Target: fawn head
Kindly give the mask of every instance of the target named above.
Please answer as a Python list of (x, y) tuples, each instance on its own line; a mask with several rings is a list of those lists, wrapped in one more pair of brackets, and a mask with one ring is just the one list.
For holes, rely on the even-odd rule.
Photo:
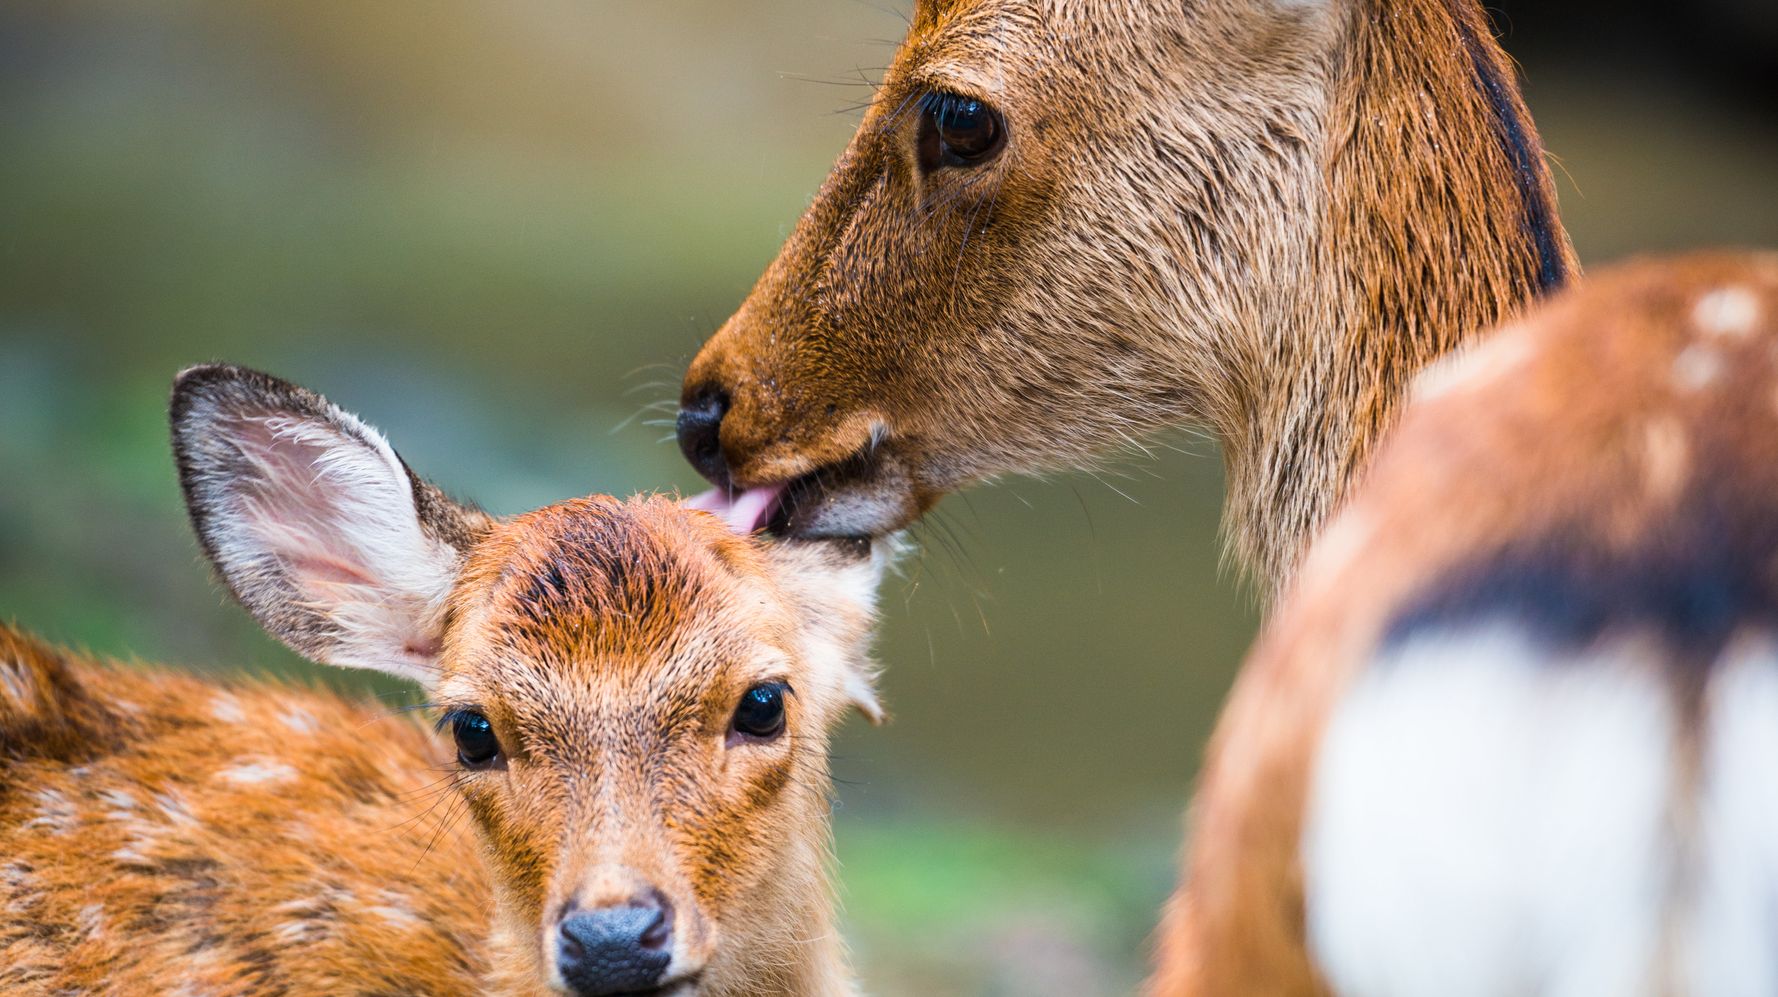
[(260, 373), (207, 365), (181, 374), (172, 401), (174, 441), (189, 510), (205, 551), (232, 592), (268, 631), (314, 661), (405, 676), (424, 686), (456, 748), (448, 778), (477, 826), (497, 894), (495, 962), (509, 988), (589, 995), (799, 989), (794, 975), (832, 928), (824, 867), (827, 833), (826, 735), (851, 705), (877, 716), (866, 652), (880, 553), (857, 544), (767, 543), (734, 533), (720, 519), (661, 498), (571, 500), (504, 520), (455, 502), (414, 475), (376, 431), (317, 395)]
[[(1078, 465), (1157, 428), (1196, 421), (1225, 438), (1237, 488), (1265, 489), (1267, 468), (1327, 464), (1334, 482), (1345, 472), (1350, 436), (1373, 432), (1397, 386), (1424, 358), (1515, 305), (1536, 287), (1540, 231), (1557, 265), (1567, 260), (1565, 240), (1547, 217), (1547, 177), (1506, 66), (1473, 0), (1152, 0), (1117, 3), (1052, 0), (917, 0), (909, 31), (854, 137), (773, 264), (692, 363), (683, 385), (678, 439), (689, 460), (716, 485), (741, 489), (790, 483), (775, 515), (779, 528), (799, 536), (869, 535), (906, 524), (944, 493), (992, 475)], [(1312, 519), (1320, 501), (1255, 500), (1256, 515)], [(1328, 439), (1278, 441), (1279, 426)], [(1270, 411), (1286, 395), (1305, 411)]]

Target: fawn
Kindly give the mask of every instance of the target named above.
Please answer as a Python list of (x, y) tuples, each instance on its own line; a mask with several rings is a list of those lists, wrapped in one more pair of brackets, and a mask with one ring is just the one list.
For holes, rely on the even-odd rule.
[(1301, 549), (1362, 470), (1415, 370), (1566, 281), (1576, 268), (1538, 140), (1509, 65), (1477, 0), (916, 0), (910, 28), (856, 134), (773, 264), (690, 366), (683, 383), (678, 437), (689, 459), (718, 487), (790, 486), (768, 517), (796, 536), (873, 534), (904, 525), (947, 492), (998, 474), (1083, 464), (1156, 428), (1196, 423), (1216, 431), (1227, 466), (1227, 536), (1267, 593), (1286, 578)]
[(1717, 254), (1631, 264), (1597, 274), (1455, 363), (1430, 369), (1364, 483), (1317, 543), (1242, 672), (1214, 739), (1197, 803), (1185, 884), (1168, 916), (1156, 994), (1727, 995), (1778, 992), (1778, 630), (1778, 255)]
[(662, 498), (578, 498), (505, 520), (453, 501), (412, 473), (376, 431), (319, 396), (261, 373), (218, 364), (181, 373), (171, 399), (174, 448), (193, 525), (221, 580), (268, 631), (314, 661), (399, 675), (423, 685), (450, 747), (417, 723), (336, 694), (269, 681), (215, 680), (85, 660), (0, 626), (0, 988), (9, 993), (301, 993), (824, 994), (853, 992), (830, 898), (827, 735), (850, 706), (878, 717), (867, 653), (882, 544), (765, 542)]

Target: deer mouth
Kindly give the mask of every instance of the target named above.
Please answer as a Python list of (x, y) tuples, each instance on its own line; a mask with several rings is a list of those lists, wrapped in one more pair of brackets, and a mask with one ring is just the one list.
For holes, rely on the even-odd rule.
[(794, 479), (736, 490), (718, 487), (686, 501), (687, 506), (719, 514), (735, 531), (746, 534), (762, 531), (782, 539), (805, 541), (841, 541), (860, 545), (902, 529), (919, 516), (930, 503), (893, 457), (880, 449), (827, 465)]

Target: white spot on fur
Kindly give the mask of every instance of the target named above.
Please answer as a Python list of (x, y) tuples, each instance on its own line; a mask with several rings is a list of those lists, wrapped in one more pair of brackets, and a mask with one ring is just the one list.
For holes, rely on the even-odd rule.
[(157, 863), (142, 850), (147, 841), (135, 840), (112, 852), (110, 857), (121, 865), (154, 868)]
[(1417, 636), (1372, 664), (1335, 710), (1318, 755), (1302, 847), (1312, 948), (1334, 989), (1346, 997), (1478, 997), (1521, 992), (1561, 997), (1649, 994), (1669, 880), (1668, 801), (1673, 718), (1665, 686), (1648, 668), (1637, 668), (1635, 647), (1623, 642), (1576, 657), (1555, 655), (1509, 623)]
[(0, 866), (0, 885), (4, 885), (9, 891), (16, 892), (28, 890), (33, 887), (33, 879), (29, 865), (21, 861), (16, 860)]
[(284, 782), (290, 781), (296, 778), (298, 772), (291, 766), (281, 762), (246, 762), (217, 772), (218, 778), (240, 785), (249, 785)]
[(299, 920), (284, 923), (273, 930), (273, 934), (279, 941), (285, 944), (299, 943), (322, 933), (325, 929), (315, 921)]
[(1754, 332), (1759, 315), (1758, 297), (1746, 287), (1732, 286), (1715, 289), (1700, 297), (1692, 310), (1692, 319), (1701, 331), (1710, 335), (1729, 338), (1743, 338)]
[(0, 692), (15, 703), (20, 712), (28, 713), (34, 710), (37, 704), (35, 685), (21, 663), (8, 659), (0, 659)]
[(65, 834), (78, 824), (77, 806), (64, 794), (52, 788), (41, 788), (31, 794), (36, 804), (36, 816), (25, 822), (21, 827), (45, 830), (52, 834)]
[(136, 816), (137, 801), (134, 795), (126, 790), (118, 789), (109, 789), (98, 794), (98, 800), (112, 808), (104, 815), (115, 820), (133, 820)]
[(422, 922), (411, 910), (408, 898), (394, 891), (384, 890), (377, 894), (378, 904), (363, 906), (364, 912), (378, 917), (391, 926), (405, 930), (412, 930), (422, 926)]
[(274, 929), (273, 934), (285, 943), (296, 943), (324, 935), (341, 903), (350, 897), (338, 888), (315, 886), (312, 893), (272, 907), (271, 913), (292, 918)]
[(289, 705), (278, 714), (279, 722), (292, 731), (304, 734), (311, 734), (319, 730), (319, 724), (316, 718), (304, 707), (296, 705)]
[(199, 822), (184, 799), (170, 791), (166, 793), (158, 793), (153, 796), (153, 801), (167, 823), (187, 829), (197, 827)]
[(239, 702), (232, 694), (220, 694), (213, 699), (211, 705), (211, 713), (214, 718), (225, 723), (243, 723), (246, 719), (246, 715)]
[(1685, 347), (1675, 358), (1673, 365), (1673, 382), (1681, 391), (1694, 392), (1703, 389), (1715, 381), (1722, 374), (1723, 360), (1715, 350), (1696, 344)]
[(82, 932), (90, 939), (97, 939), (103, 935), (105, 926), (105, 913), (103, 905), (98, 903), (92, 903), (83, 906), (77, 911), (76, 920)]
[(1689, 449), (1683, 429), (1677, 421), (1671, 418), (1664, 417), (1651, 420), (1645, 427), (1644, 462), (1646, 488), (1651, 497), (1663, 501), (1673, 498), (1684, 484), (1689, 472)]
[(1410, 397), (1417, 402), (1437, 398), (1458, 390), (1467, 390), (1480, 387), (1516, 371), (1532, 354), (1533, 341), (1523, 330), (1523, 326), (1513, 325), (1472, 346), (1461, 347), (1424, 366), (1412, 381)]

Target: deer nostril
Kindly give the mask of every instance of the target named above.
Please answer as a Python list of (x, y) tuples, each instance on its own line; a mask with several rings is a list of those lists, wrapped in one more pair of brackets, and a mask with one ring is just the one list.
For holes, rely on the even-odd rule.
[(671, 903), (657, 892), (652, 898), (656, 908), (656, 913), (652, 922), (642, 933), (640, 940), (643, 947), (653, 950), (664, 950), (670, 946), (672, 935), (673, 909)]
[(676, 421), (676, 435), (682, 453), (697, 471), (715, 486), (724, 487), (728, 485), (728, 471), (720, 442), (720, 426), (729, 406), (727, 396), (719, 390), (706, 388), (691, 395), (681, 406)]

